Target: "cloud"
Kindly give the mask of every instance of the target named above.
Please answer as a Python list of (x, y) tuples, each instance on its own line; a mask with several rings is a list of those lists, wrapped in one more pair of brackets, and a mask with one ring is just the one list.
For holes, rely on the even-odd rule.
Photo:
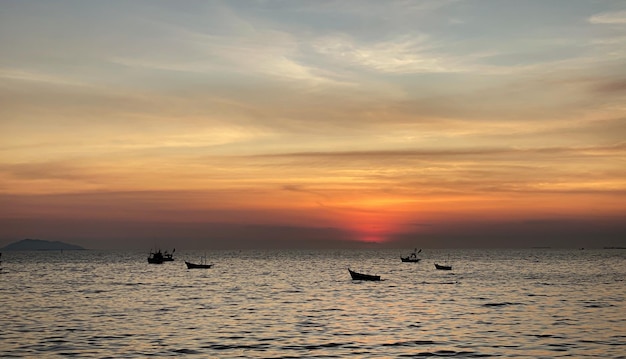
[(41, 178), (52, 179), (58, 179), (69, 180), (86, 179), (84, 173), (76, 167), (62, 162), (51, 162), (35, 163), (29, 162), (31, 163), (9, 164), (0, 164), (0, 172), (9, 173), (14, 177), (22, 180), (43, 179)]
[(596, 87), (597, 91), (608, 94), (626, 94), (626, 79), (618, 79), (614, 80), (609, 80), (602, 83)]
[(217, 36), (204, 34), (197, 34), (191, 35), (190, 46), (185, 51), (189, 54), (185, 56), (178, 54), (159, 58), (147, 57), (140, 55), (129, 57), (120, 56), (109, 58), (112, 63), (134, 68), (193, 73), (208, 76), (226, 72), (231, 72), (243, 74), (247, 76), (256, 75), (264, 75), (276, 79), (306, 81), (314, 85), (319, 84), (328, 84), (341, 85), (342, 83), (327, 76), (320, 70), (314, 67), (303, 64), (294, 59), (298, 52), (296, 43), (284, 38), (286, 34), (274, 32), (257, 34), (258, 39), (254, 40), (244, 37)]
[(62, 75), (56, 75), (32, 70), (15, 68), (0, 68), (0, 78), (21, 81), (47, 84), (65, 86), (72, 86), (89, 87), (86, 82), (74, 79), (66, 74)]
[[(227, 5), (215, 5), (204, 15), (219, 25), (201, 25), (207, 20), (197, 18), (193, 14), (191, 23), (184, 23), (179, 19), (170, 17), (168, 22), (149, 19), (140, 19), (148, 26), (164, 36), (159, 43), (146, 45), (139, 52), (128, 48), (120, 54), (109, 58), (111, 63), (133, 68), (191, 73), (207, 78), (229, 74), (236, 74), (245, 78), (264, 76), (277, 80), (306, 82), (310, 85), (346, 85), (328, 69), (321, 69), (313, 64), (302, 61), (301, 42), (307, 40), (289, 32), (291, 28), (274, 25), (270, 20), (251, 16), (244, 11), (237, 11), (226, 6)], [(160, 50), (165, 47), (171, 50), (165, 53)]]
[(587, 20), (593, 24), (608, 24), (612, 25), (621, 24), (626, 24), (626, 11), (615, 11), (611, 12), (605, 12), (593, 15)]
[(313, 48), (319, 53), (342, 63), (385, 73), (433, 73), (466, 71), (460, 65), (452, 63), (451, 58), (435, 51), (436, 44), (426, 34), (408, 35), (390, 40), (370, 43), (359, 43), (348, 35), (338, 35), (321, 38), (314, 41)]
[(526, 156), (544, 154), (591, 154), (595, 153), (606, 154), (611, 152), (616, 154), (626, 152), (626, 142), (609, 145), (570, 147), (550, 147), (528, 148), (501, 147), (499, 148), (479, 148), (437, 149), (433, 150), (423, 149), (391, 150), (359, 151), (312, 152), (302, 152), (275, 154), (255, 155), (250, 157), (265, 157), (269, 158), (280, 157), (313, 157), (342, 158), (348, 160), (362, 158), (366, 159), (379, 158), (404, 157), (419, 158), (435, 158), (440, 157), (453, 158), (462, 156), (512, 155), (517, 154), (521, 156)]
[(311, 194), (315, 196), (320, 197), (323, 199), (328, 199), (328, 196), (321, 192), (315, 191), (307, 188), (305, 187), (306, 186), (289, 184), (287, 185), (282, 186), (283, 190), (287, 191), (300, 193)]

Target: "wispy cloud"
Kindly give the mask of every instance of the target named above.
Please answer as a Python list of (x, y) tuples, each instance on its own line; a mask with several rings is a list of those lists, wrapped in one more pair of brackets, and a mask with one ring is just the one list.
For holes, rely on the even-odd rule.
[(370, 44), (360, 44), (348, 36), (342, 35), (317, 39), (313, 46), (318, 52), (335, 60), (350, 65), (387, 73), (424, 73), (451, 72), (460, 71), (461, 69), (453, 66), (445, 59), (435, 53), (427, 35), (422, 34), (415, 36), (406, 36), (398, 39)]
[(600, 24), (619, 25), (626, 24), (626, 11), (614, 11), (610, 12), (605, 12), (596, 14), (590, 17), (588, 21), (593, 24)]
[(626, 79), (617, 79), (613, 80), (610, 80), (600, 84), (596, 87), (599, 92), (611, 94), (611, 93), (620, 94), (626, 94)]
[(83, 87), (90, 86), (84, 80), (76, 79), (66, 74), (61, 75), (38, 71), (18, 68), (0, 68), (0, 77), (5, 79), (37, 83), (65, 86), (79, 86)]
[(516, 147), (486, 148), (437, 149), (433, 150), (424, 149), (416, 150), (411, 149), (403, 150), (352, 151), (326, 152), (306, 152), (274, 154), (263, 154), (252, 156), (253, 157), (280, 158), (278, 157), (315, 157), (340, 158), (347, 160), (360, 158), (365, 160), (369, 159), (398, 157), (417, 158), (427, 159), (438, 158), (451, 158), (485, 156), (504, 156), (516, 154), (520, 157), (539, 155), (550, 155), (561, 154), (570, 155), (574, 154), (585, 155), (597, 155), (602, 156), (608, 153), (619, 154), (626, 152), (626, 142), (615, 143), (615, 144), (594, 146), (562, 147), (514, 148)]

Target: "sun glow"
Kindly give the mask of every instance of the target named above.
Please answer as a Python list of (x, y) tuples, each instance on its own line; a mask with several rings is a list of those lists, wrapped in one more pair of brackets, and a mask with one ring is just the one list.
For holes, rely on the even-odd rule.
[(404, 231), (408, 220), (407, 213), (414, 212), (409, 210), (409, 203), (406, 199), (385, 197), (369, 197), (348, 203), (344, 203), (345, 206), (340, 216), (341, 225), (354, 235), (357, 240), (364, 242), (375, 242), (380, 243), (389, 241), (393, 235)]

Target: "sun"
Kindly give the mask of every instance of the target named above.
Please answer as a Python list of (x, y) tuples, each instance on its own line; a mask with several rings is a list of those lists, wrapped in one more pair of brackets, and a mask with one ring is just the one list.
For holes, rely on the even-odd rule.
[(372, 192), (368, 193), (352, 193), (325, 203), (324, 207), (332, 217), (333, 224), (349, 233), (353, 240), (365, 243), (386, 243), (391, 241), (400, 234), (415, 230), (412, 225), (415, 221), (415, 216), (421, 212), (419, 205), (411, 198), (399, 195), (392, 195), (388, 193)]
[(382, 243), (390, 241), (393, 235), (402, 231), (402, 227), (403, 219), (394, 212), (388, 209), (378, 208), (372, 208), (368, 209), (363, 209), (353, 210), (346, 214), (341, 220), (342, 224), (347, 230), (351, 232), (356, 239), (361, 242), (374, 243)]

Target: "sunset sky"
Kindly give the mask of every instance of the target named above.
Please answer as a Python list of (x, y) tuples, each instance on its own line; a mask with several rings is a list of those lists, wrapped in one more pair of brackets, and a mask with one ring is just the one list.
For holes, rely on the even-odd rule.
[(0, 246), (25, 238), (60, 240), (93, 248), (145, 248), (154, 245), (185, 248), (342, 247), (360, 243), (393, 247), (452, 247), (605, 246), (626, 245), (626, 2), (620, 1), (454, 1), (1, 1), (0, 9)]

